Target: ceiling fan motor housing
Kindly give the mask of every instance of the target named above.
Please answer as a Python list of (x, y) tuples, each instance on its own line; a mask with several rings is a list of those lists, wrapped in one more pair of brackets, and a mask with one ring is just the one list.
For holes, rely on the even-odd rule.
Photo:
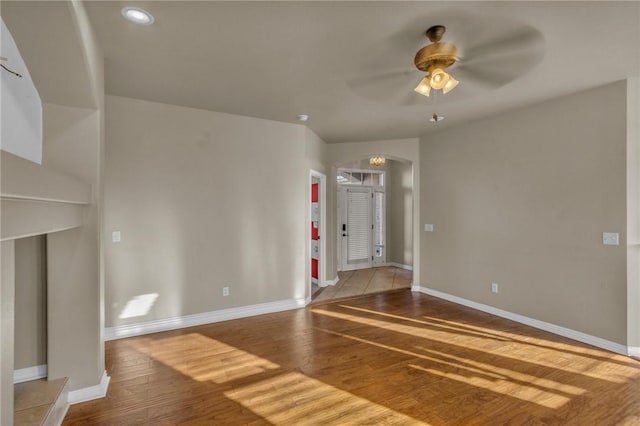
[(455, 44), (444, 42), (435, 42), (424, 47), (417, 52), (414, 59), (415, 66), (421, 71), (428, 72), (436, 68), (444, 69), (452, 65), (456, 62), (457, 54), (457, 50)]

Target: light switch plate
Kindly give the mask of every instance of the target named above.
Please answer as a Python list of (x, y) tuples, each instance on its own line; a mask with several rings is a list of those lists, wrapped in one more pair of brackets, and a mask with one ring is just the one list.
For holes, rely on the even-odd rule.
[(119, 231), (113, 231), (112, 234), (112, 242), (120, 242), (121, 240), (121, 232)]
[(618, 246), (619, 244), (619, 234), (617, 233), (603, 232), (602, 236), (602, 240), (604, 245), (611, 245)]
[(433, 232), (434, 230), (434, 225), (432, 224), (425, 224), (424, 227), (425, 232)]

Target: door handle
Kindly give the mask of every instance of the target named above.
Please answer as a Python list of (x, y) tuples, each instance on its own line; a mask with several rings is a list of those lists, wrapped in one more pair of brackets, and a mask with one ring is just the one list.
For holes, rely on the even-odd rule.
[(343, 233), (342, 236), (344, 237), (349, 236), (347, 234)]

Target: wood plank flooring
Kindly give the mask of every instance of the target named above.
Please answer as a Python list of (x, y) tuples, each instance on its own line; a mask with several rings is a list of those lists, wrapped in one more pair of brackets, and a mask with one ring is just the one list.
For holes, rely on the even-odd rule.
[(640, 425), (640, 362), (435, 298), (403, 289), (310, 306), (302, 309), (108, 342), (106, 346), (106, 363), (111, 382), (106, 398), (71, 406), (64, 425), (184, 424), (189, 425), (396, 425)]

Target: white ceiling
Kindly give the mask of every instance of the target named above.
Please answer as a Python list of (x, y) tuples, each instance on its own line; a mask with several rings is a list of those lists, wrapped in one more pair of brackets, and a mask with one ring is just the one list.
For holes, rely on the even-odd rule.
[[(90, 1), (85, 4), (105, 53), (106, 93), (111, 94), (294, 123), (298, 113), (312, 116), (306, 124), (328, 143), (412, 137), (536, 102), (626, 78), (640, 73), (640, 2), (363, 2), (268, 2), (158, 1), (152, 2)], [(497, 87), (476, 84), (459, 68), (461, 84), (453, 92), (439, 97), (436, 103), (411, 91), (423, 75), (413, 70), (413, 54), (427, 42), (423, 32), (435, 23), (448, 26), (444, 39), (457, 43), (462, 58), (466, 52), (525, 30), (538, 36), (536, 48), (526, 55), (490, 56), (518, 70), (519, 77)], [(135, 26), (121, 18), (120, 8), (131, 5), (145, 8), (155, 16), (155, 25), (148, 27)], [(447, 117), (436, 125), (427, 120), (434, 111)], [(395, 71), (407, 71), (392, 78), (381, 78)], [(484, 71), (501, 72), (500, 68), (485, 67)], [(457, 76), (455, 64), (450, 73)]]

